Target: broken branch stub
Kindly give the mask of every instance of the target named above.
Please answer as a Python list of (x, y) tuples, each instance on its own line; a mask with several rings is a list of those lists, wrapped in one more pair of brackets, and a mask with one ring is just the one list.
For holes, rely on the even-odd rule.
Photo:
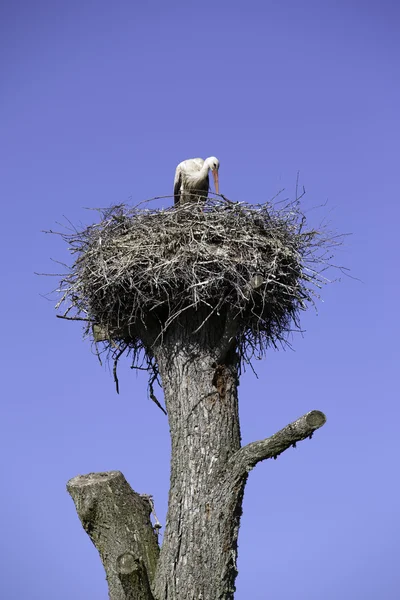
[(74, 477), (68, 482), (67, 489), (75, 504), (77, 512), (82, 524), (98, 551), (107, 575), (110, 597), (114, 600), (127, 600), (127, 598), (141, 598), (149, 600), (153, 597), (149, 595), (150, 586), (155, 574), (159, 552), (158, 541), (150, 520), (151, 508), (148, 501), (132, 490), (120, 471), (103, 472)]

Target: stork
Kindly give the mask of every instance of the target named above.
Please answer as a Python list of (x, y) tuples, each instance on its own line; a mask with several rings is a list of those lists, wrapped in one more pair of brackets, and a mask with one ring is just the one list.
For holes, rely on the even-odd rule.
[(216, 193), (219, 194), (219, 183), (218, 178), (219, 162), (216, 157), (209, 157), (204, 160), (200, 158), (188, 159), (178, 164), (175, 174), (174, 185), (174, 204), (177, 205), (185, 203), (196, 203), (201, 199), (205, 202), (208, 195), (209, 187), (209, 169), (213, 175)]

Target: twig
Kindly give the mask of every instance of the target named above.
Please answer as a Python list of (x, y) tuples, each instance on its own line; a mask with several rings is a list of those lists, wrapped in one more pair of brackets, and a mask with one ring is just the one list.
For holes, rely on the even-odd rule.
[(77, 316), (73, 316), (71, 317), (57, 314), (56, 317), (60, 319), (68, 320), (73, 321), (83, 321), (91, 323), (93, 321), (90, 319)]
[(116, 391), (118, 395), (119, 393), (119, 382), (117, 374), (117, 368), (119, 359), (125, 351), (128, 345), (124, 345), (119, 351), (116, 355), (114, 359), (113, 370), (113, 374), (114, 380), (116, 387)]

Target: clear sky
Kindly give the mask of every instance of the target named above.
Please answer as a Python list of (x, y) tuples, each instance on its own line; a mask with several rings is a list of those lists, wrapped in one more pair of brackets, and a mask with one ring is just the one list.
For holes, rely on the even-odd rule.
[(240, 535), (237, 599), (316, 600), (396, 600), (399, 596), (399, 420), (397, 303), (399, 296), (399, 167), (400, 111), (399, 49), (400, 10), (396, 2), (264, 0), (198, 2), (51, 0), (3, 2), (0, 9), (0, 160), (2, 288), (1, 301), (1, 468), (3, 488), (0, 496), (1, 552), (0, 597), (6, 600), (107, 600), (104, 571), (95, 549), (83, 530), (64, 486), (69, 478), (92, 471), (120, 469), (137, 492), (154, 494), (159, 519), (165, 524), (169, 471), (169, 440), (166, 416), (146, 397), (146, 376), (133, 373), (125, 363), (120, 370), (121, 395), (117, 396), (109, 369), (100, 367), (87, 341), (82, 341), (80, 325), (55, 319), (54, 303), (41, 297), (55, 287), (56, 280), (36, 277), (33, 272), (57, 272), (59, 266), (49, 260), (69, 258), (60, 239), (40, 233), (65, 217), (76, 223), (89, 223), (96, 217), (85, 209), (172, 193), (175, 164), (186, 158), (214, 155), (220, 159), (220, 190), (230, 199), (259, 202), (270, 199), (281, 187), (293, 198), (297, 170), (305, 187), (304, 210), (327, 202), (326, 208), (308, 213), (312, 224), (327, 214), (334, 230), (353, 233), (335, 259), (361, 281), (345, 278), (324, 290), (318, 316), (312, 310), (303, 317), (306, 335), (293, 338), (294, 351), (272, 352), (257, 366), (258, 380), (248, 371), (239, 387), (243, 443), (266, 437), (311, 409), (324, 410), (329, 421), (314, 437), (275, 460), (261, 464), (250, 474)]

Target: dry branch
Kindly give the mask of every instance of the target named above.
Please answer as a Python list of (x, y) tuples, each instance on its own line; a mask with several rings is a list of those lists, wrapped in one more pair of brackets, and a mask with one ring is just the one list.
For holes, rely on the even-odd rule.
[(258, 462), (271, 458), (275, 459), (283, 452), (291, 446), (296, 447), (296, 443), (307, 438), (311, 438), (315, 430), (323, 426), (326, 421), (326, 416), (320, 411), (314, 410), (304, 415), (294, 422), (288, 425), (270, 437), (263, 440), (253, 442), (240, 448), (236, 454), (230, 459), (235, 472), (235, 476), (249, 472)]

